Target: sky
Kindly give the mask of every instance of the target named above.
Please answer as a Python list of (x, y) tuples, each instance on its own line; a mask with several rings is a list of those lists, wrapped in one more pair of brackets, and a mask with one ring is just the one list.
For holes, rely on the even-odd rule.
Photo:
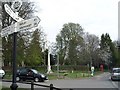
[(112, 40), (117, 40), (118, 38), (118, 4), (119, 0), (30, 0), (36, 3), (36, 8), (38, 11), (36, 15), (41, 19), (40, 24), (44, 30), (47, 36), (47, 40), (51, 42), (55, 42), (56, 36), (59, 33), (63, 26), (63, 24), (71, 22), (74, 23), (78, 23), (81, 25), (85, 32), (89, 32), (90, 34), (94, 34), (100, 38), (100, 36), (104, 33), (109, 33), (110, 36)]

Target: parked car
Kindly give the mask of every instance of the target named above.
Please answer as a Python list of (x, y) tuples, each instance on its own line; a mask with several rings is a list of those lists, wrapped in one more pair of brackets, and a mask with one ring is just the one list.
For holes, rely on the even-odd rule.
[(5, 75), (5, 71), (2, 69), (0, 69), (0, 78), (2, 78), (3, 79)]
[(111, 80), (120, 80), (120, 68), (113, 68), (111, 74)]
[(38, 81), (45, 82), (43, 81), (48, 80), (48, 77), (47, 76), (43, 74), (38, 72), (38, 71), (34, 69), (24, 68), (20, 68), (22, 69), (18, 69), (17, 72), (16, 77), (16, 81), (25, 80), (34, 80), (36, 82), (40, 82)]

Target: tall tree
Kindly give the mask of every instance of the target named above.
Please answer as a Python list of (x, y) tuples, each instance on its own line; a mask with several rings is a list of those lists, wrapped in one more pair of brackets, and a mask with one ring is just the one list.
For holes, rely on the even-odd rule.
[(7, 66), (9, 65), (10, 67), (12, 63), (12, 58), (11, 60), (12, 56), (12, 43), (13, 43), (11, 39), (13, 37), (8, 37), (7, 39), (3, 38), (2, 39), (2, 51), (3, 55), (2, 58), (3, 56), (4, 65)]
[(25, 62), (24, 64), (25, 60), (25, 45), (24, 40), (22, 36), (18, 36), (19, 38), (17, 41), (17, 64), (20, 66), (25, 66)]
[[(27, 58), (26, 62), (28, 65), (34, 65), (32, 66), (37, 65), (41, 65), (39, 64), (43, 63), (42, 54), (42, 49), (40, 45), (40, 33), (39, 29), (36, 29), (33, 34), (32, 37), (31, 43), (29, 45), (27, 55), (28, 58)], [(33, 64), (31, 64), (31, 63), (32, 63)]]
[(77, 64), (76, 59), (77, 61), (77, 48), (79, 48), (83, 41), (82, 34), (83, 36), (83, 29), (79, 24), (71, 23), (67, 23), (69, 24), (64, 24), (62, 29), (60, 33), (61, 34), (58, 34), (56, 39), (57, 43), (57, 47), (59, 52), (60, 64), (66, 64), (64, 63), (69, 64)]
[(105, 64), (109, 67), (110, 63), (112, 63), (111, 58), (112, 58), (112, 54), (111, 49), (110, 50), (112, 43), (112, 39), (111, 41), (110, 37), (108, 33), (104, 34), (102, 34), (101, 37), (100, 45), (101, 53), (101, 57), (104, 62), (105, 60)]
[(84, 37), (85, 48), (86, 52), (86, 56), (84, 56), (84, 57), (88, 56), (87, 60), (88, 58), (87, 62), (88, 60), (88, 64), (89, 62), (92, 66), (92, 63), (95, 67), (96, 65), (96, 61), (97, 63), (99, 59), (98, 55), (99, 57), (99, 38), (96, 36), (92, 34), (86, 33)]
[(115, 41), (111, 43), (110, 47), (112, 58), (111, 57), (112, 66), (120, 66), (120, 54), (118, 46), (118, 45)]

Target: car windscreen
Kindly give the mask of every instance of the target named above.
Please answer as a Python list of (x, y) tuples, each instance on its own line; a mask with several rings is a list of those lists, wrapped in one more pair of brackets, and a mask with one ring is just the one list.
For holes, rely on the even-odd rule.
[(120, 69), (115, 69), (114, 71), (113, 69), (113, 73), (120, 73)]
[(36, 75), (38, 72), (37, 70), (31, 69)]

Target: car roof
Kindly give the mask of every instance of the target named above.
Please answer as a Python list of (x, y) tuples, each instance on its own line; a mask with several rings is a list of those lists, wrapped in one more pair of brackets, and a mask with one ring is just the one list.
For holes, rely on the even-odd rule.
[(113, 68), (112, 70), (120, 69), (120, 68)]
[(37, 70), (35, 69), (26, 67), (22, 67), (17, 69), (18, 70), (26, 70), (24, 69), (29, 70)]
[(115, 69), (120, 69), (119, 67), (115, 67), (117, 68), (112, 68)]

